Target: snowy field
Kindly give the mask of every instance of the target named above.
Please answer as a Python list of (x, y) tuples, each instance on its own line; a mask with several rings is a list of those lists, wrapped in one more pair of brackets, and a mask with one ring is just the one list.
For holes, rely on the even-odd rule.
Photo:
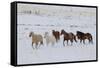
[[(54, 16), (43, 16), (28, 14), (18, 14), (17, 33), (17, 44), (18, 42), (17, 46), (17, 50), (18, 64), (31, 64), (44, 63), (61, 62), (79, 61), (90, 60), (96, 60), (96, 23), (95, 16), (93, 17), (83, 17), (85, 16), (80, 17), (66, 18), (67, 17), (63, 18)], [(31, 45), (32, 40), (31, 39), (29, 36), (29, 33), (32, 31), (37, 34), (41, 34), (43, 37), (45, 32), (49, 32), (51, 35), (52, 30), (56, 30), (60, 32), (61, 32), (62, 28), (63, 29), (67, 32), (73, 32), (75, 35), (77, 30), (78, 31), (79, 31), (91, 33), (93, 37), (93, 44), (89, 44), (87, 40), (86, 39), (86, 44), (80, 43), (78, 39), (77, 38), (78, 42), (76, 43), (75, 41), (71, 47), (70, 42), (69, 42), (68, 46), (66, 42), (65, 41), (66, 46), (64, 48), (63, 43), (63, 36), (60, 36), (60, 38), (59, 42), (54, 45), (48, 44), (50, 45), (46, 45), (45, 38), (43, 38), (44, 45), (42, 45), (37, 49), (33, 49)]]

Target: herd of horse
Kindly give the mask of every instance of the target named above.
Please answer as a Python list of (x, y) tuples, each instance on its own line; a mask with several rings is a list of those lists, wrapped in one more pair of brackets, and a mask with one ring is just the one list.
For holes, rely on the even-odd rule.
[(65, 41), (67, 41), (67, 46), (69, 41), (71, 42), (71, 44), (75, 41), (77, 43), (79, 39), (81, 41), (79, 42), (85, 44), (85, 42), (86, 38), (89, 42), (89, 43), (93, 43), (93, 38), (91, 34), (89, 33), (85, 33), (80, 31), (76, 31), (76, 36), (75, 34), (71, 32), (70, 33), (66, 32), (63, 28), (61, 31), (61, 32), (53, 30), (52, 31), (52, 35), (48, 35), (50, 34), (47, 32), (45, 32), (44, 37), (43, 36), (39, 34), (35, 34), (34, 32), (30, 32), (29, 37), (32, 37), (32, 48), (34, 43), (35, 45), (36, 43), (35, 48), (39, 47), (38, 46), (40, 42), (40, 45), (43, 45), (43, 37), (44, 39), (45, 37), (47, 46), (50, 42), (53, 46), (54, 45), (56, 41), (57, 43), (60, 39), (60, 36), (64, 35), (63, 36), (63, 46), (65, 46)]

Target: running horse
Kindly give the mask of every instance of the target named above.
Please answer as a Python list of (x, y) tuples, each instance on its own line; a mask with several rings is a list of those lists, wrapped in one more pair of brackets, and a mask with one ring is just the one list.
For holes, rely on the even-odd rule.
[(52, 33), (55, 38), (56, 38), (56, 41), (57, 43), (59, 39), (60, 41), (60, 32), (58, 31), (52, 30)]
[(85, 43), (86, 38), (89, 42), (89, 43), (93, 43), (93, 39), (91, 34), (89, 33), (84, 33), (80, 31), (75, 32), (78, 34), (76, 34), (77, 38), (80, 40), (80, 44), (83, 40), (84, 45)]
[(61, 30), (61, 36), (63, 34), (64, 35), (63, 42), (64, 47), (65, 46), (64, 42), (67, 41), (67, 46), (68, 44), (69, 39), (70, 41), (72, 46), (73, 40), (76, 42), (77, 42), (76, 37), (72, 32), (68, 33), (64, 30)]

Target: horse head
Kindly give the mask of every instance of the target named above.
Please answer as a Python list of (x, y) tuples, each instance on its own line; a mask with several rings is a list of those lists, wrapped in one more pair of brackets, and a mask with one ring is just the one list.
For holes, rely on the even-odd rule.
[(65, 32), (62, 28), (61, 33), (60, 35), (65, 34)]
[(52, 30), (52, 32), (55, 32), (55, 30)]
[(54, 35), (55, 34), (55, 30), (52, 30), (52, 34)]
[(34, 34), (34, 32), (30, 32), (29, 35), (29, 37), (33, 36), (31, 35)]
[(80, 31), (77, 31), (76, 35), (78, 38), (79, 39), (83, 37), (84, 35), (84, 33)]

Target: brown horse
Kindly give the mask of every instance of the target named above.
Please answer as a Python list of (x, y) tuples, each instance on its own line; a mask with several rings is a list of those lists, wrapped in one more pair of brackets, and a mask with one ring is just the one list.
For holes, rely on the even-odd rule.
[(68, 45), (68, 43), (69, 39), (72, 45), (74, 39), (75, 42), (77, 42), (76, 37), (73, 33), (68, 33), (63, 30), (61, 30), (61, 36), (63, 33), (64, 37), (63, 42), (64, 47), (66, 45), (64, 43), (66, 39)]
[(52, 33), (56, 39), (56, 41), (57, 43), (59, 39), (60, 41), (60, 32), (58, 31), (52, 30)]
[(89, 33), (84, 33), (79, 31), (78, 30), (76, 35), (77, 37), (80, 41), (81, 44), (82, 40), (85, 45), (85, 41), (86, 39), (90, 42), (88, 43), (93, 43), (93, 39), (91, 34)]

